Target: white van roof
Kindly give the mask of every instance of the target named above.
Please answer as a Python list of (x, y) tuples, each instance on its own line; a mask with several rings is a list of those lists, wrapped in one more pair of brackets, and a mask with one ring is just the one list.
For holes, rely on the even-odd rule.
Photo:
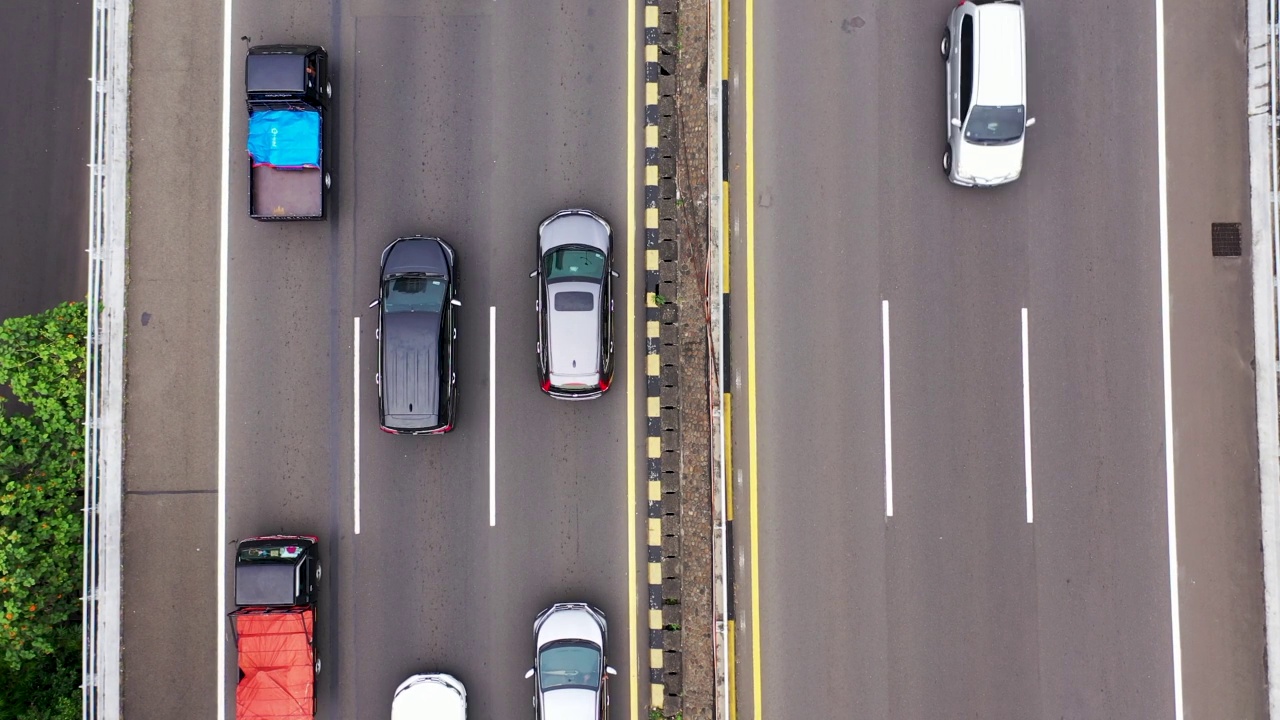
[(976, 60), (976, 73), (975, 104), (986, 106), (1008, 106), (1025, 105), (1024, 91), (1025, 85), (1024, 65), (1023, 8), (1019, 3), (996, 2), (978, 8), (976, 13), (975, 44), (979, 54)]

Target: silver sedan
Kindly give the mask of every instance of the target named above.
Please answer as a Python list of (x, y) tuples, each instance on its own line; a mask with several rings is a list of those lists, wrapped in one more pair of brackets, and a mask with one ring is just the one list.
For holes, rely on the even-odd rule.
[(533, 701), (537, 720), (605, 720), (608, 716), (608, 678), (617, 672), (606, 664), (605, 651), (608, 624), (600, 611), (584, 603), (557, 603), (538, 615), (534, 625), (536, 650), (534, 664), (524, 677), (536, 679)]
[(576, 400), (598, 398), (610, 387), (613, 373), (613, 303), (612, 280), (619, 275), (612, 270), (612, 233), (609, 224), (594, 212), (582, 209), (569, 209), (555, 213), (540, 224), (537, 251), (537, 267), (529, 276), (538, 278), (538, 295), (535, 307), (538, 317), (538, 339), (536, 347), (540, 385), (543, 392), (558, 399)]

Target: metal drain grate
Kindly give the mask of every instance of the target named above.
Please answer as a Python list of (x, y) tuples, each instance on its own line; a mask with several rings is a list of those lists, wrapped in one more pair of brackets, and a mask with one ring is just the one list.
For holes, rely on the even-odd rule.
[(1241, 223), (1213, 223), (1211, 229), (1212, 253), (1213, 257), (1239, 257), (1242, 253), (1242, 246)]

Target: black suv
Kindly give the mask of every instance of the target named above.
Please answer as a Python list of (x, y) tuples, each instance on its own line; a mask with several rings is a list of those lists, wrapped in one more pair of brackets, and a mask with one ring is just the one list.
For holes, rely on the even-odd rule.
[(441, 434), (453, 429), (457, 400), (455, 342), (457, 336), (455, 308), (462, 305), (456, 296), (455, 254), (451, 246), (437, 237), (407, 237), (395, 240), (381, 253), (380, 297), (369, 305), (379, 307), (378, 339), (379, 343), (378, 367), (379, 413), (381, 430), (396, 434)]

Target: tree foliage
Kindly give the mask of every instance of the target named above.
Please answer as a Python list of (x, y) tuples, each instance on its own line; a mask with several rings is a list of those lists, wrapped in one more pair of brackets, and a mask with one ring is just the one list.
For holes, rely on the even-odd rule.
[[(85, 358), (86, 309), (83, 303), (66, 303), (43, 313), (9, 319), (0, 324), (0, 390), (8, 395), (0, 398), (0, 677), (16, 674), (45, 676), (49, 683), (40, 686), (48, 693), (64, 685), (69, 673), (78, 673), (79, 653), (84, 446)], [(53, 717), (21, 713), (12, 717)]]
[(78, 655), (54, 655), (26, 661), (21, 668), (15, 670), (6, 665), (0, 665), (0, 720), (79, 720), (81, 716), (81, 704), (78, 686), (80, 679), (79, 669), (80, 659)]

